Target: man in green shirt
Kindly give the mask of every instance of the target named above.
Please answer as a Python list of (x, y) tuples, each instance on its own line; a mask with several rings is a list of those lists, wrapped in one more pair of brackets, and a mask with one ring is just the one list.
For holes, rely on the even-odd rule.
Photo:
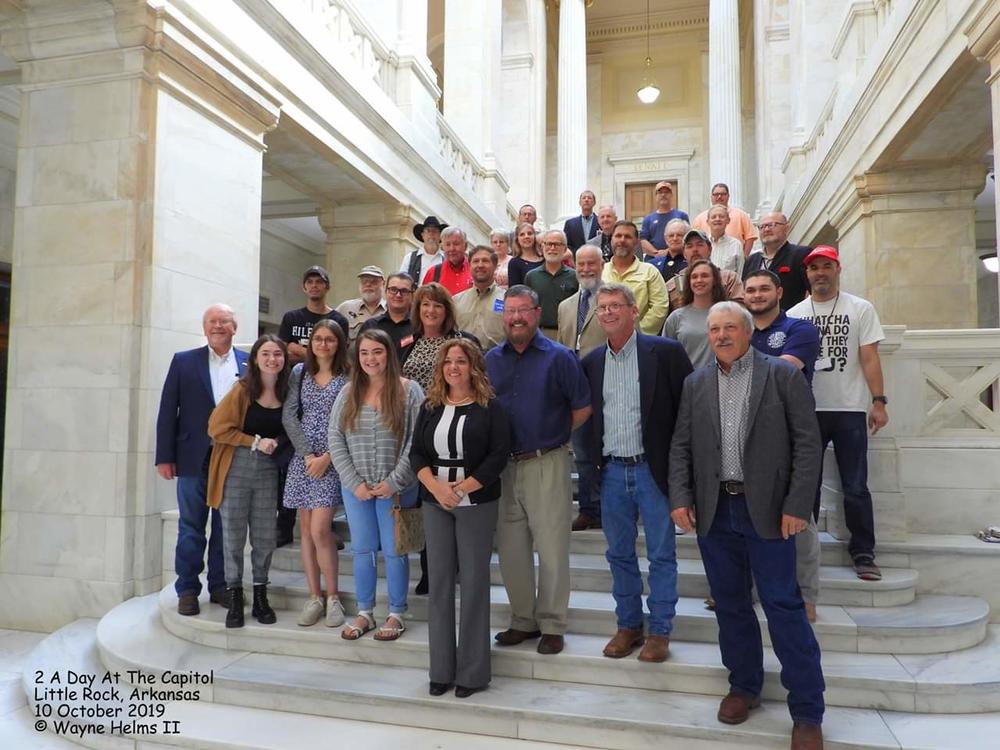
[(578, 289), (578, 282), (574, 270), (563, 264), (567, 244), (565, 234), (559, 230), (550, 230), (542, 235), (541, 247), (544, 260), (543, 265), (529, 272), (525, 277), (525, 284), (538, 294), (541, 307), (540, 329), (544, 335), (552, 340), (558, 340), (558, 307), (561, 302), (576, 293)]

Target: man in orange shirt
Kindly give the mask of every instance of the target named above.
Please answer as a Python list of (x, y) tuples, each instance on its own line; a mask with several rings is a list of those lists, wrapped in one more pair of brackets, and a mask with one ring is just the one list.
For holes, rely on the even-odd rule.
[[(734, 237), (742, 243), (744, 255), (749, 255), (758, 236), (753, 223), (747, 213), (741, 209), (729, 206), (730, 193), (727, 185), (723, 183), (717, 183), (712, 187), (711, 196), (711, 205), (724, 205), (729, 209), (730, 220), (724, 233)], [(708, 210), (700, 213), (694, 220), (692, 227), (710, 235), (710, 228), (708, 222)]]

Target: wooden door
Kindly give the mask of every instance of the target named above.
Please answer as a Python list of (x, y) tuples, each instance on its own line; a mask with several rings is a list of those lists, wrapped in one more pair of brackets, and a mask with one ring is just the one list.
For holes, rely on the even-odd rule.
[[(654, 189), (658, 181), (645, 183), (630, 183), (625, 186), (625, 218), (640, 226), (644, 217), (656, 209), (656, 203)], [(674, 201), (673, 206), (676, 207), (677, 181), (669, 181), (673, 189)]]

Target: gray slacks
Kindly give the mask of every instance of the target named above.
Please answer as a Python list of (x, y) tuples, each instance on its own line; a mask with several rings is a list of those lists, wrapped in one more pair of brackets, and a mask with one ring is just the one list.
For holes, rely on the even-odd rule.
[[(430, 681), (476, 688), (486, 687), (491, 679), (490, 601), (490, 562), (497, 519), (497, 502), (489, 502), (445, 511), (436, 502), (424, 502), (423, 510), (428, 566), (429, 590), (429, 619)], [(456, 649), (455, 602), (456, 566), (460, 595), (460, 619)]]
[[(570, 588), (569, 553), (572, 517), (572, 491), (568, 450), (563, 446), (541, 456), (518, 462), (509, 462), (502, 475), (502, 493), (497, 531), (497, 544), (501, 571), (511, 607), (510, 627), (522, 631), (541, 630), (543, 634), (562, 635), (566, 632)], [(535, 549), (538, 556), (537, 593), (535, 583)]]
[(244, 553), (249, 527), (253, 584), (266, 584), (273, 552), (276, 546), (276, 498), (278, 490), (278, 475), (277, 466), (270, 456), (242, 447), (237, 447), (225, 481), (221, 508), (226, 588), (242, 587), (243, 578)]

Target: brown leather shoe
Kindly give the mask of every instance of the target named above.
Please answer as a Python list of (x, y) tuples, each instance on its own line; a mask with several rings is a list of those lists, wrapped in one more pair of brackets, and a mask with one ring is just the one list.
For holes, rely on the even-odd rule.
[(665, 662), (669, 656), (669, 636), (657, 635), (650, 634), (646, 638), (645, 644), (640, 652), (638, 657), (639, 661), (657, 663)]
[(537, 653), (545, 655), (551, 655), (560, 653), (564, 647), (564, 638), (562, 635), (548, 634), (543, 634), (537, 646)]
[(200, 608), (197, 594), (186, 593), (179, 596), (177, 608), (178, 614), (185, 616), (194, 616), (200, 614)]
[(603, 656), (611, 658), (622, 658), (631, 654), (635, 648), (643, 644), (644, 641), (642, 629), (629, 629), (619, 628), (615, 634), (603, 649)]
[(810, 623), (815, 623), (817, 618), (817, 612), (815, 603), (808, 602), (804, 602), (805, 609), (807, 616), (807, 618)]
[(818, 725), (795, 722), (793, 726), (790, 749), (793, 750), (823, 750), (823, 739), (821, 727)]
[(498, 632), (495, 636), (495, 640), (499, 646), (510, 646), (517, 645), (527, 640), (538, 638), (542, 635), (540, 631), (523, 631), (512, 628)]
[(581, 512), (572, 523), (572, 531), (578, 531), (590, 529), (601, 529), (602, 525), (600, 519), (595, 519)]
[(721, 701), (717, 716), (720, 722), (733, 725), (742, 723), (747, 720), (750, 710), (759, 706), (761, 701), (759, 695), (753, 696), (731, 692)]
[(226, 588), (221, 589), (218, 589), (210, 593), (209, 601), (225, 608), (228, 609), (229, 605)]

